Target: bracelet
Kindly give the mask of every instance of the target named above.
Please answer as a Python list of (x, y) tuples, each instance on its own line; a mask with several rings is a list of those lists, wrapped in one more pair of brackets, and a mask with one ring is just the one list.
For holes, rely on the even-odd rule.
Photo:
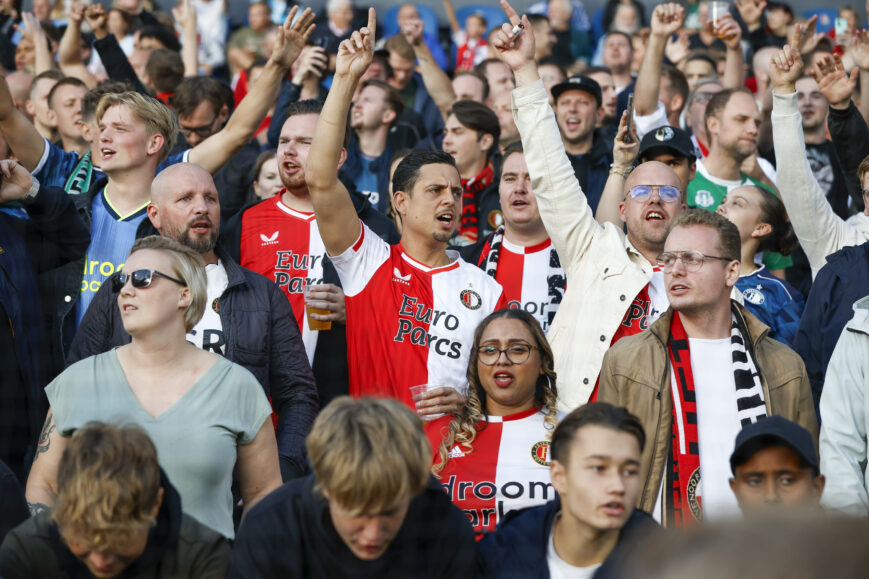
[(625, 178), (631, 173), (633, 168), (629, 167), (622, 169), (616, 168), (614, 164), (611, 164), (609, 174), (612, 175), (614, 174), (619, 175)]

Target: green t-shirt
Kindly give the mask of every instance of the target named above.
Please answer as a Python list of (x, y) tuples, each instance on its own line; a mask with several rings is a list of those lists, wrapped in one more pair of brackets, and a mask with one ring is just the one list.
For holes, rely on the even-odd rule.
[[(759, 186), (777, 195), (773, 189), (741, 172), (741, 180), (737, 181), (722, 180), (714, 177), (707, 172), (701, 161), (697, 161), (696, 177), (689, 183), (686, 198), (688, 206), (702, 208), (711, 211), (715, 211), (729, 191), (738, 187), (749, 185)], [(770, 270), (784, 269), (793, 265), (792, 259), (788, 256), (784, 256), (776, 252), (765, 252), (763, 256), (763, 264)]]
[(130, 388), (115, 349), (74, 363), (45, 388), (60, 435), (67, 437), (90, 421), (136, 423), (147, 432), (157, 449), (159, 463), (181, 496), (183, 512), (230, 539), (234, 537), (231, 486), (238, 446), (251, 443), (272, 412), (261, 385), (248, 370), (221, 357), (179, 400), (157, 417), (153, 417), (144, 410)]

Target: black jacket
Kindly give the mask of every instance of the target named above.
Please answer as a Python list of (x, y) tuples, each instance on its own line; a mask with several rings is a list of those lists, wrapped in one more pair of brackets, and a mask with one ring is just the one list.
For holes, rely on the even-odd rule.
[[(161, 485), (164, 490), (164, 499), (148, 538), (144, 552), (119, 575), (118, 579), (137, 578), (201, 578), (216, 579), (224, 576), (229, 557), (230, 547), (226, 539), (211, 529), (182, 513), (180, 496), (161, 470)], [(39, 577), (49, 578), (88, 579), (92, 577), (88, 569), (68, 548), (62, 539), (49, 510), (31, 518), (10, 532), (0, 548), (0, 575), (6, 579), (29, 579)]]
[(577, 179), (585, 195), (590, 208), (595, 212), (608, 178), (610, 165), (612, 161), (612, 154), (613, 142), (605, 128), (599, 128), (595, 130), (591, 149), (588, 153), (580, 155), (567, 155), (570, 161)]
[(72, 261), (81, 276), (84, 256), (89, 243), (88, 228), (77, 215), (72, 199), (60, 188), (41, 186), (34, 202), (26, 208), (27, 217), (0, 210), (0, 307), (4, 314), (5, 347), (0, 352), (0, 362), (6, 371), (14, 372), (15, 380), (0, 380), (0, 456), (20, 478), (24, 474), (25, 454), (36, 443), (48, 406), (43, 389), (52, 376), (42, 312), (52, 309), (50, 304), (39, 300), (38, 275)]
[(422, 493), (411, 500), (403, 525), (383, 555), (373, 561), (363, 561), (353, 554), (334, 528), (326, 499), (314, 489), (315, 479), (312, 475), (286, 484), (266, 497), (248, 513), (237, 535), (227, 577), (248, 579), (282, 577), (333, 578), (351, 579), (426, 578), (460, 579), (474, 576), (474, 541), (472, 528), (466, 516), (452, 504), (439, 483), (430, 477), (429, 485)]
[[(215, 249), (228, 276), (228, 286), (219, 300), (219, 314), (226, 342), (226, 358), (246, 368), (258, 379), (279, 418), (276, 434), (284, 481), (306, 473), (304, 442), (319, 408), (317, 390), (298, 327), (287, 298), (279, 288), (265, 277), (238, 265), (219, 244)], [(103, 284), (84, 317), (71, 347), (67, 360), (70, 365), (84, 358), (105, 352), (115, 347), (129, 343), (131, 339), (124, 329), (114, 293), (110, 284)]]
[[(312, 368), (319, 394), (320, 404), (325, 407), (334, 397), (349, 394), (349, 372), (347, 362), (346, 326), (333, 322), (331, 330), (319, 332)], [(364, 197), (356, 193), (351, 193), (351, 198), (360, 219), (378, 235), (390, 244), (398, 243), (400, 238), (392, 222), (385, 216), (372, 207)], [(230, 256), (237, 262), (241, 262), (240, 249), (240, 238), (244, 213), (255, 204), (251, 204), (241, 210), (223, 226), (223, 241)], [(337, 272), (327, 255), (323, 261), (323, 282), (341, 286)], [(351, 192), (352, 186), (346, 179), (341, 179)]]
[(863, 210), (864, 204), (862, 193), (862, 184), (857, 174), (857, 170), (860, 164), (869, 153), (869, 129), (860, 112), (852, 101), (848, 109), (840, 110), (830, 107), (828, 123), (831, 136), (846, 184), (854, 208), (859, 212)]
[[(479, 578), (550, 578), (547, 557), (550, 536), (556, 516), (561, 510), (561, 500), (557, 497), (544, 505), (522, 509), (507, 514), (494, 533), (488, 535), (478, 543), (478, 554)], [(635, 509), (621, 530), (616, 547), (593, 576), (599, 579), (618, 576), (615, 566), (622, 564), (622, 560), (631, 550), (638, 540), (642, 540), (646, 534), (661, 529), (648, 513)]]
[(834, 349), (846, 324), (853, 316), (853, 303), (869, 294), (869, 241), (861, 245), (846, 247), (828, 256), (826, 265), (820, 270), (813, 283), (792, 347), (803, 359), (811, 385), (816, 412), (818, 411), (826, 370)]

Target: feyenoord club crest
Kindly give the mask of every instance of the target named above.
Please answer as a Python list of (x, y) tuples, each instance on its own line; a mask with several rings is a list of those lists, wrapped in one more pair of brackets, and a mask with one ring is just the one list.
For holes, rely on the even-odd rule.
[(212, 302), (211, 306), (214, 312), (219, 314), (219, 298), (215, 298)]
[(655, 134), (655, 139), (661, 142), (668, 141), (672, 139), (675, 135), (674, 131), (669, 127), (662, 127), (657, 130)]
[(460, 299), (463, 305), (467, 308), (471, 310), (478, 310), (482, 304), (482, 300), (480, 295), (474, 291), (470, 289), (465, 289), (460, 294)]
[(531, 452), (531, 456), (534, 461), (542, 466), (549, 467), (551, 463), (549, 459), (550, 445), (549, 441), (539, 441), (532, 446)]
[(687, 487), (688, 503), (692, 514), (697, 521), (703, 521), (701, 498), (696, 495), (699, 488), (701, 474), (699, 466), (691, 475), (689, 478)]
[(492, 229), (496, 229), (501, 226), (504, 222), (503, 215), (501, 211), (496, 209), (489, 212), (487, 221), (489, 225)]

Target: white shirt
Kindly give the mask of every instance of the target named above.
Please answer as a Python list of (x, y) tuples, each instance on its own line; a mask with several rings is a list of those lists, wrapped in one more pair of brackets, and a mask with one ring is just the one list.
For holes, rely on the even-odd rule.
[(187, 335), (187, 340), (196, 346), (220, 355), (226, 356), (226, 341), (219, 314), (219, 299), (228, 286), (228, 279), (225, 268), (219, 260), (216, 264), (206, 264), (207, 290), (207, 298), (204, 313), (202, 318)]
[(690, 355), (696, 396), (701, 479), (698, 493), (702, 496), (703, 520), (717, 520), (738, 514), (738, 504), (727, 482), (731, 476), (729, 461), (740, 426), (735, 394), (736, 390), (733, 372), (731, 341), (730, 337), (721, 339), (689, 339)]
[[(585, 567), (578, 567), (571, 565), (562, 559), (557, 553), (554, 546), (554, 534), (555, 524), (553, 524), (549, 537), (547, 552), (547, 562), (551, 579), (591, 579), (595, 573), (600, 568), (601, 563)], [(555, 522), (562, 515), (559, 513), (556, 517)]]

